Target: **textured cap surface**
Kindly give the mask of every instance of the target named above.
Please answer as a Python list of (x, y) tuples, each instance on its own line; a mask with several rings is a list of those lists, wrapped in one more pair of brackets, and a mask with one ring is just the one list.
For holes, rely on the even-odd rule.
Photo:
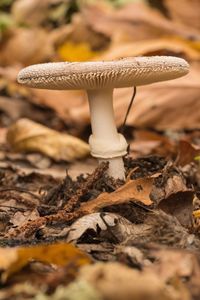
[(53, 89), (57, 90), (64, 89), (90, 89), (115, 88), (144, 85), (160, 81), (163, 81), (178, 78), (188, 73), (189, 69), (188, 63), (183, 59), (175, 57), (165, 56), (154, 56), (152, 57), (143, 57), (125, 58), (120, 60), (108, 61), (76, 62), (71, 62), (49, 63), (34, 65), (28, 67), (20, 71), (18, 77), (18, 82), (26, 85), (30, 87), (46, 89)]

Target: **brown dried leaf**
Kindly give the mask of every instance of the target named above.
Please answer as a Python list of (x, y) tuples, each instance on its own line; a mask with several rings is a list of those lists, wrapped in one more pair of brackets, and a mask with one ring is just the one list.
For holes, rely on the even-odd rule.
[(166, 283), (157, 275), (151, 271), (147, 272), (141, 272), (127, 267), (121, 264), (115, 263), (97, 263), (92, 266), (85, 266), (80, 270), (80, 274), (77, 279), (85, 280), (97, 289), (103, 297), (104, 299), (115, 300), (119, 300), (123, 299), (130, 300), (142, 300), (146, 299), (151, 300), (190, 300), (189, 296), (183, 298), (181, 293), (177, 288), (177, 290), (171, 285)]
[(191, 250), (200, 250), (200, 240), (195, 235), (190, 233), (188, 229), (181, 225), (176, 216), (171, 215), (157, 209), (148, 215), (145, 221), (146, 226), (149, 225), (149, 231), (142, 233), (138, 241), (139, 243), (142, 240), (143, 243), (155, 243), (158, 245), (164, 245), (169, 247), (180, 248)]
[(127, 42), (122, 43), (120, 42), (112, 43), (108, 50), (101, 55), (100, 54), (100, 59), (109, 60), (115, 59), (119, 59), (122, 57), (141, 56), (145, 55), (149, 56), (154, 55), (168, 55), (183, 56), (189, 60), (200, 60), (200, 52), (195, 48), (196, 44), (184, 39), (180, 39), (179, 37), (162, 37), (158, 39), (150, 39), (142, 41), (136, 41), (127, 43)]
[(83, 157), (89, 154), (89, 147), (86, 143), (75, 137), (55, 131), (44, 126), (40, 124), (34, 122), (27, 119), (21, 119), (18, 121), (8, 129), (7, 140), (10, 145), (15, 151), (24, 152), (39, 152), (57, 161), (62, 160), (71, 161), (75, 159)]
[(50, 37), (48, 32), (41, 28), (16, 28), (10, 32), (9, 36), (2, 42), (3, 47), (1, 47), (0, 54), (0, 64), (3, 66), (17, 64), (22, 63), (20, 64), (27, 65), (37, 63), (47, 60), (53, 56), (54, 52), (53, 45), (51, 41), (50, 42)]
[[(170, 249), (162, 246), (149, 243), (145, 243), (143, 254), (141, 250), (132, 246), (119, 246), (117, 249), (118, 256), (123, 258), (126, 257), (128, 262), (132, 261), (142, 267), (143, 272), (152, 272), (161, 278), (165, 282), (171, 283), (175, 287), (180, 287), (183, 293), (182, 295), (183, 299), (185, 294), (187, 295), (186, 300), (190, 293), (195, 299), (195, 295), (198, 299), (200, 288), (198, 283), (200, 274), (200, 269), (198, 259), (198, 253), (191, 252), (180, 249)], [(187, 278), (187, 281), (183, 282), (182, 278)], [(154, 263), (150, 262), (154, 261)]]
[[(91, 230), (95, 232), (100, 230), (104, 230), (104, 232), (107, 228), (107, 227), (105, 223), (101, 217), (100, 213), (92, 213), (94, 214), (89, 214), (80, 218), (71, 225), (69, 234), (67, 238), (67, 242), (70, 242), (77, 241), (87, 230)], [(112, 227), (116, 225), (116, 224), (115, 220), (120, 217), (119, 216), (109, 213), (105, 213), (103, 217), (109, 227)]]
[(199, 36), (199, 33), (195, 30), (191, 32), (191, 29), (184, 26), (174, 26), (173, 22), (164, 17), (159, 11), (151, 8), (144, 3), (138, 1), (125, 6), (115, 11), (106, 9), (108, 8), (99, 5), (95, 5), (85, 8), (83, 17), (87, 22), (90, 27), (94, 30), (112, 38), (112, 40), (123, 41), (150, 39), (159, 37), (171, 34), (186, 37), (193, 35)]
[[(167, 130), (171, 129), (176, 130), (186, 128), (199, 128), (200, 124), (200, 118), (199, 113), (200, 105), (199, 96), (200, 84), (198, 79), (199, 77), (199, 72), (198, 68), (192, 68), (188, 76), (172, 81), (164, 82), (138, 88), (138, 90), (134, 104), (127, 121), (127, 125), (133, 125), (137, 127), (149, 128), (155, 128), (158, 130)], [(116, 95), (114, 103), (117, 122), (119, 124), (123, 123), (124, 113), (123, 107), (130, 101), (132, 90), (128, 89), (122, 89), (120, 90), (116, 90)]]
[(151, 255), (156, 259), (156, 263), (152, 265), (151, 264), (151, 269), (155, 270), (157, 274), (167, 282), (168, 281), (172, 279), (173, 277), (178, 276), (181, 278), (190, 278), (193, 276), (200, 276), (200, 270), (198, 266), (198, 262), (197, 258), (195, 254), (188, 251), (181, 250), (163, 249), (153, 249), (151, 250), (150, 251)]
[(178, 155), (176, 160), (176, 164), (183, 167), (184, 166), (192, 162), (194, 162), (195, 157), (200, 155), (200, 147), (196, 145), (194, 145), (189, 142), (185, 140), (181, 140), (179, 143), (178, 151)]
[(44, 1), (36, 0), (28, 0), (30, 1), (22, 0), (18, 0), (14, 2), (12, 6), (11, 13), (16, 22), (21, 23), (28, 25), (34, 25), (36, 26), (43, 22), (47, 16), (48, 9), (49, 3), (50, 5), (51, 0), (42, 0)]
[[(89, 214), (80, 218), (71, 225), (69, 233), (67, 237), (67, 242), (76, 242), (84, 235), (88, 232), (91, 236), (91, 232), (95, 233), (96, 236), (103, 236), (105, 241), (106, 237), (111, 240), (114, 236), (119, 241), (125, 240), (128, 234), (135, 229), (134, 225), (131, 222), (119, 215), (111, 213), (92, 213), (94, 214)], [(112, 235), (110, 238), (110, 233), (112, 231)], [(137, 230), (134, 230), (135, 234)], [(94, 239), (97, 240), (97, 237)]]
[(187, 226), (191, 226), (192, 222), (193, 200), (194, 195), (194, 191), (188, 188), (182, 175), (178, 174), (175, 170), (165, 170), (162, 175), (155, 179), (155, 182), (152, 189), (151, 194), (151, 199), (157, 203), (157, 207), (163, 210), (163, 211), (176, 217), (182, 225)]
[[(120, 210), (120, 215), (111, 213), (96, 213), (87, 215), (83, 217), (78, 220), (71, 226), (70, 230), (77, 229), (77, 231), (75, 234), (82, 232), (78, 227), (78, 225), (83, 225), (82, 221), (88, 220), (89, 223), (91, 216), (94, 222), (93, 225), (94, 226), (92, 229), (92, 223), (90, 227), (88, 222), (88, 233), (86, 230), (86, 223), (85, 226), (85, 231), (80, 242), (84, 242), (85, 238), (87, 240), (88, 235), (91, 241), (93, 235), (91, 235), (91, 229), (95, 231), (94, 240), (95, 244), (98, 240), (106, 242), (118, 244), (120, 248), (121, 243), (127, 243), (128, 240), (130, 243), (137, 242), (142, 242), (144, 237), (148, 235), (152, 227), (147, 224), (143, 223), (137, 224), (133, 223), (126, 218), (121, 216), (122, 212)], [(135, 218), (133, 222), (137, 222)], [(96, 216), (96, 221), (94, 220)], [(97, 216), (99, 219), (98, 221)], [(72, 234), (73, 236), (73, 231)]]
[(37, 219), (39, 217), (39, 213), (38, 213), (37, 209), (33, 210), (28, 210), (23, 212), (17, 211), (14, 215), (10, 221), (13, 225), (13, 226), (17, 227), (15, 226), (22, 226), (28, 222), (29, 221), (31, 221)]
[(87, 98), (86, 93), (82, 91), (66, 91), (58, 90), (60, 91), (52, 90), (32, 89), (31, 91), (32, 97), (32, 101), (38, 104), (46, 105), (46, 106), (50, 107), (56, 111), (61, 118), (67, 122), (71, 120), (83, 125), (90, 123), (89, 110)]
[(136, 155), (136, 156), (140, 155), (153, 155), (155, 154), (164, 157), (173, 157), (176, 153), (176, 148), (175, 143), (166, 136), (164, 136), (161, 134), (156, 133), (152, 131), (142, 130), (135, 130), (134, 133), (134, 140), (131, 141), (130, 146), (131, 156)]
[(143, 179), (131, 180), (127, 181), (124, 185), (113, 192), (111, 193), (102, 193), (96, 198), (90, 201), (83, 204), (82, 205), (80, 209), (86, 213), (92, 213), (97, 212), (101, 209), (108, 206), (125, 203), (131, 201), (137, 201), (141, 202), (145, 205), (149, 205), (153, 204), (149, 196), (152, 189), (153, 182), (153, 178), (141, 178)]
[(191, 27), (191, 30), (194, 29), (200, 30), (200, 4), (199, 0), (182, 0), (181, 3), (181, 10), (179, 6), (180, 2), (179, 0), (164, 0), (164, 3), (168, 10), (171, 17), (172, 17), (173, 21), (177, 22), (177, 24), (181, 24), (185, 26)]
[(53, 32), (52, 33), (52, 38), (56, 46), (57, 45), (61, 45), (66, 42), (70, 42), (76, 45), (76, 44), (80, 44), (85, 43), (90, 46), (91, 50), (96, 51), (100, 51), (104, 49), (109, 45), (110, 39), (104, 35), (95, 30), (90, 26), (88, 26), (87, 18), (86, 17), (85, 19), (83, 14), (75, 14), (72, 19), (72, 21), (69, 25), (63, 26)]

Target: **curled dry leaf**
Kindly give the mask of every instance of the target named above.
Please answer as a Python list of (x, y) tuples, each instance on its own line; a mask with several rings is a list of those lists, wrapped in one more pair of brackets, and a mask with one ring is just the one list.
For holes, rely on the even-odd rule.
[(176, 217), (182, 225), (191, 226), (192, 222), (192, 215), (193, 205), (194, 191), (186, 186), (185, 180), (182, 175), (176, 172), (176, 170), (164, 170), (163, 174), (156, 178), (151, 192), (151, 199), (157, 203), (157, 207), (163, 210), (163, 211)]
[(76, 241), (77, 242), (83, 235), (84, 234), (85, 235), (88, 230), (91, 232), (91, 229), (96, 235), (100, 235), (103, 234), (104, 238), (109, 235), (111, 230), (113, 236), (117, 238), (118, 241), (126, 240), (125, 239), (130, 233), (137, 235), (138, 231), (140, 231), (134, 228), (138, 226), (132, 224), (131, 222), (119, 215), (110, 213), (95, 213), (84, 216), (76, 221), (70, 228), (70, 231), (68, 236), (67, 239), (68, 242)]
[(75, 159), (83, 157), (89, 154), (89, 147), (86, 143), (75, 137), (52, 130), (40, 124), (34, 122), (27, 119), (21, 119), (18, 121), (8, 129), (7, 140), (13, 150), (21, 152), (39, 152), (57, 161), (62, 160), (71, 161)]
[(87, 255), (77, 248), (70, 244), (58, 243), (58, 244), (35, 246), (31, 247), (9, 248), (0, 248), (0, 268), (3, 273), (1, 278), (3, 282), (4, 281), (13, 274), (19, 271), (32, 260), (38, 261), (49, 264), (54, 264), (58, 266), (64, 266), (69, 263), (73, 263), (79, 266), (91, 263), (91, 259)]
[(100, 213), (93, 213), (79, 218), (75, 223), (74, 222), (70, 228), (70, 231), (68, 236), (67, 239), (68, 242), (77, 241), (89, 228), (89, 230), (93, 230), (95, 232), (100, 229), (102, 232), (102, 230), (106, 230), (108, 225), (109, 226), (111, 227), (115, 226), (116, 222), (119, 217), (118, 215), (106, 213), (102, 216), (102, 218)]
[(141, 178), (143, 179), (130, 180), (128, 181), (122, 186), (113, 192), (111, 193), (102, 193), (96, 198), (83, 204), (82, 205), (80, 209), (86, 213), (91, 213), (98, 212), (99, 210), (108, 206), (120, 204), (125, 203), (131, 201), (136, 201), (140, 202), (145, 205), (149, 206), (153, 203), (150, 198), (150, 193), (152, 189), (153, 182), (154, 178)]
[(126, 241), (126, 239), (133, 241), (141, 241), (141, 236), (149, 235), (150, 226), (145, 224), (134, 224), (127, 219), (117, 214), (109, 213), (93, 213), (82, 217), (75, 222), (71, 225), (69, 234), (67, 238), (67, 242), (80, 242), (79, 239), (81, 239), (81, 243), (84, 243), (84, 240), (87, 240), (87, 232), (91, 242), (91, 236), (94, 232), (94, 240), (97, 241), (98, 237), (103, 238), (103, 240), (112, 243), (120, 243)]

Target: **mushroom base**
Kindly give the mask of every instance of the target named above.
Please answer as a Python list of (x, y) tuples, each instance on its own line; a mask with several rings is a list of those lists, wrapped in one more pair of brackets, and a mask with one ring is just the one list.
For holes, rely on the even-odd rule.
[[(124, 166), (123, 158), (121, 157), (114, 157), (116, 158), (106, 159), (99, 159), (99, 163), (104, 162), (109, 162), (109, 168), (107, 172), (108, 175), (116, 179), (125, 179)], [(116, 175), (117, 173), (117, 177)]]

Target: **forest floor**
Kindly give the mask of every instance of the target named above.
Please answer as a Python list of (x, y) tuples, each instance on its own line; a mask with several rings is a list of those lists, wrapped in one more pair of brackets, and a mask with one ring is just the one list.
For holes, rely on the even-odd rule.
[[(24, 0), (1, 3), (0, 25), (0, 107), (0, 299), (73, 300), (115, 300), (122, 299), (195, 300), (200, 299), (200, 117), (200, 81), (200, 29), (197, 21), (200, 8), (198, 2), (183, 1), (182, 14), (175, 9), (178, 1), (162, 0), (162, 6), (156, 8), (149, 5), (157, 1), (131, 1), (126, 1), (120, 6), (117, 0), (115, 8), (106, 1), (85, 5), (72, 2), (47, 0), (43, 2), (35, 0), (26, 5)], [(91, 132), (88, 105), (84, 92), (33, 90), (19, 85), (16, 80), (17, 72), (25, 66), (46, 61), (77, 61), (111, 59), (139, 55), (171, 55), (183, 57), (190, 63), (190, 73), (184, 78), (139, 88), (124, 129), (124, 134), (129, 144), (129, 153), (124, 159), (127, 180), (115, 180), (107, 175), (108, 163), (97, 164), (96, 160), (90, 156), (87, 141)], [(114, 95), (114, 105), (118, 129), (123, 122), (133, 89), (117, 89)], [(193, 23), (189, 23), (192, 15)]]

